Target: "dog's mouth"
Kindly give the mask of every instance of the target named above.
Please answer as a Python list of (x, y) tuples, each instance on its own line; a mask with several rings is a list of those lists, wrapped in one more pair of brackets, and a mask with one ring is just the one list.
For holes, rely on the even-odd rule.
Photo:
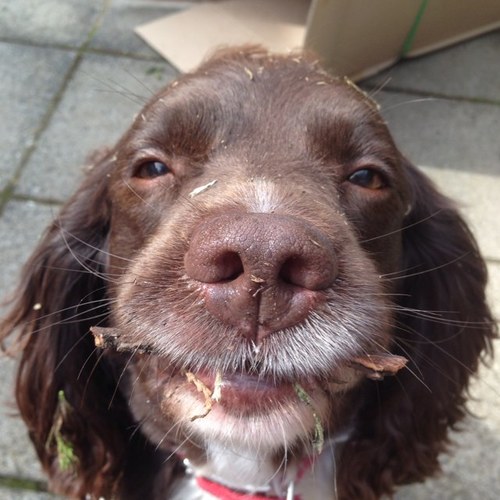
[(213, 409), (239, 416), (262, 414), (280, 407), (295, 406), (306, 406), (314, 413), (315, 401), (327, 399), (330, 395), (346, 392), (365, 376), (371, 379), (380, 380), (386, 375), (394, 375), (407, 361), (403, 358), (393, 355), (358, 357), (348, 365), (338, 370), (328, 378), (312, 376), (299, 378), (279, 379), (252, 372), (236, 372), (226, 373), (205, 370), (193, 371), (180, 370), (173, 381), (176, 390), (187, 393), (204, 405), (204, 410), (191, 416), (191, 421), (207, 416)]
[[(336, 369), (329, 377), (323, 376), (319, 378), (313, 375), (308, 377), (281, 379), (259, 373), (255, 366), (249, 371), (223, 372), (219, 370), (180, 368), (171, 380), (165, 381), (169, 387), (166, 393), (171, 397), (177, 392), (191, 395), (192, 400), (203, 403), (204, 410), (191, 416), (192, 421), (209, 414), (215, 406), (222, 408), (224, 412), (239, 415), (249, 414), (286, 405), (289, 402), (300, 401), (307, 405), (313, 405), (314, 396), (341, 392), (350, 388), (364, 376), (378, 381), (388, 375), (394, 375), (407, 364), (406, 358), (388, 353), (358, 355)], [(95, 339), (96, 346), (103, 349), (130, 352), (139, 355), (153, 356), (162, 359), (161, 355), (148, 346), (129, 344), (123, 341), (118, 330), (111, 328), (92, 327), (91, 331)], [(161, 381), (157, 379), (161, 386)]]
[(229, 428), (240, 427), (244, 421), (245, 428), (251, 437), (251, 442), (260, 440), (259, 431), (267, 435), (266, 441), (280, 440), (276, 436), (269, 438), (269, 429), (279, 425), (294, 429), (284, 433), (296, 436), (312, 433), (310, 444), (315, 451), (321, 452), (326, 431), (324, 421), (329, 405), (328, 388), (312, 378), (298, 381), (288, 380), (278, 380), (264, 376), (244, 373), (232, 373), (228, 374), (201, 372), (185, 372), (185, 379), (181, 385), (177, 385), (177, 392), (182, 405), (184, 416), (202, 432), (206, 431), (216, 425), (220, 432), (225, 426)]
[(205, 405), (207, 409), (211, 408), (215, 405), (219, 405), (226, 411), (245, 413), (274, 406), (296, 397), (299, 390), (307, 391), (306, 387), (311, 387), (310, 381), (280, 381), (258, 375), (243, 373), (232, 373), (228, 374), (201, 372), (196, 373), (186, 372), (186, 381), (191, 392), (197, 392), (205, 401)]

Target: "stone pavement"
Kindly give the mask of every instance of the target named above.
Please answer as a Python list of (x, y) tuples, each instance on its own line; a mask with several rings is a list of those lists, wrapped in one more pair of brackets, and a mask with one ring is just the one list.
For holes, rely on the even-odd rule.
[[(188, 1), (120, 0), (0, 0), (0, 241), (0, 297), (12, 290), (21, 264), (28, 256), (43, 228), (78, 183), (87, 152), (116, 140), (148, 97), (177, 74), (175, 70), (152, 51), (131, 31), (134, 26), (190, 5)], [(365, 87), (375, 94), (402, 150), (417, 164), (433, 166), (426, 169), (444, 191), (458, 198), (477, 235), (491, 272), (490, 295), (496, 315), (500, 316), (500, 133), (500, 35), (498, 31), (428, 56), (402, 63), (365, 83)], [(498, 359), (492, 368), (483, 370), (473, 390), (479, 399), (470, 406), (481, 418), (467, 420), (464, 432), (454, 435), (457, 445), (456, 453), (443, 458), (444, 475), (438, 479), (402, 489), (396, 497), (400, 500), (495, 500), (500, 497), (500, 363)], [(0, 499), (42, 499), (55, 497), (34, 490), (42, 476), (23, 427), (12, 415), (12, 360), (2, 359), (0, 363)]]

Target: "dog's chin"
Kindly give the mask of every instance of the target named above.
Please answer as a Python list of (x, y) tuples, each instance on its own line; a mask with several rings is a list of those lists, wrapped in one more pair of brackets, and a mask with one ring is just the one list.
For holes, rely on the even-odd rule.
[(187, 433), (195, 436), (205, 444), (216, 442), (223, 443), (241, 448), (257, 448), (261, 451), (272, 452), (301, 443), (305, 446), (311, 445), (319, 426), (324, 428), (331, 412), (329, 392), (331, 388), (321, 387), (311, 380), (278, 382), (272, 380), (245, 374), (226, 375), (217, 380), (216, 374), (196, 373), (186, 378), (174, 377), (164, 393), (164, 407), (177, 422), (183, 422)]

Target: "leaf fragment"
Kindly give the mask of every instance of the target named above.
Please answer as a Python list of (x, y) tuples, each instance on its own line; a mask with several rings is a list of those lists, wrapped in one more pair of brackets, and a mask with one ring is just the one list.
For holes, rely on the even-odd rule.
[(352, 362), (352, 367), (365, 373), (368, 378), (375, 380), (381, 380), (386, 376), (394, 375), (400, 370), (405, 367), (409, 360), (401, 356), (390, 354), (367, 354), (367, 355), (354, 358)]
[(218, 369), (215, 376), (213, 391), (201, 380), (192, 372), (186, 372), (185, 375), (188, 382), (194, 384), (198, 392), (202, 393), (204, 397), (204, 402), (205, 412), (201, 414), (192, 416), (190, 419), (192, 421), (206, 417), (212, 409), (214, 402), (220, 402), (222, 394), (222, 372)]

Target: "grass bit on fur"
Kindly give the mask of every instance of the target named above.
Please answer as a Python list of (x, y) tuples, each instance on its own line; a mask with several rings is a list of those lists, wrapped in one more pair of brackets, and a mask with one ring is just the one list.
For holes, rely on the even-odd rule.
[(78, 463), (78, 458), (75, 453), (72, 443), (65, 437), (64, 437), (62, 429), (64, 421), (73, 410), (66, 398), (63, 390), (58, 391), (58, 400), (54, 418), (54, 421), (47, 440), (46, 447), (50, 448), (55, 442), (58, 464), (61, 471), (73, 471), (76, 467)]
[(294, 383), (294, 389), (300, 401), (307, 405), (307, 406), (311, 408), (313, 417), (315, 422), (314, 431), (314, 436), (312, 444), (315, 451), (319, 454), (322, 452), (324, 444), (324, 429), (320, 419), (314, 408), (312, 401), (309, 395), (301, 385), (297, 383)]

